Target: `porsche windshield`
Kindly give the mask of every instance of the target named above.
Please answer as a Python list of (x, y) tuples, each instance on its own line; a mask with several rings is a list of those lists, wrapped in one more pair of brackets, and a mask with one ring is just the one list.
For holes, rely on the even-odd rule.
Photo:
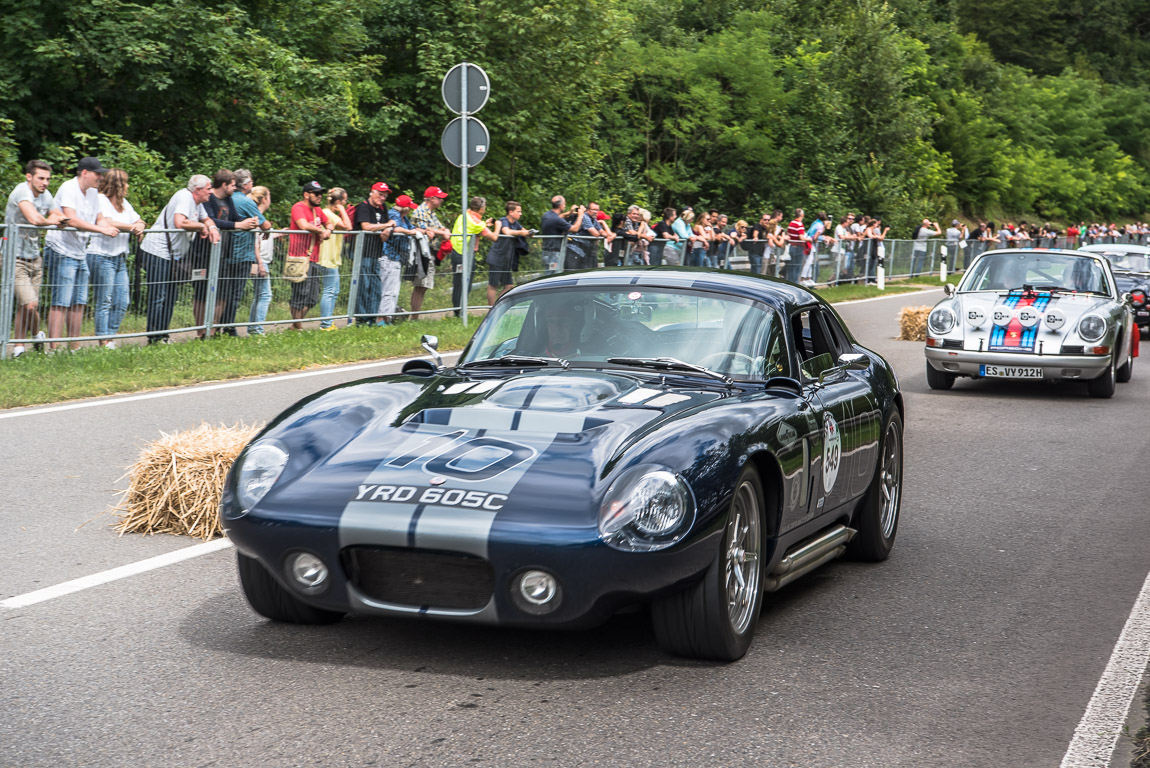
[(634, 287), (630, 290), (586, 290), (570, 289), (530, 292), (514, 300), (499, 302), (486, 317), (458, 365), (480, 367), (482, 362), (513, 356), (548, 361), (558, 360), (577, 366), (581, 362), (610, 367), (633, 367), (665, 357), (731, 377), (757, 379), (789, 371), (783, 336), (773, 312), (749, 300), (694, 292)]
[(1098, 258), (1039, 251), (1020, 252), (987, 253), (980, 258), (964, 278), (959, 287), (960, 291), (1016, 290), (1028, 287), (1038, 290), (1068, 291), (1111, 295), (1104, 268)]

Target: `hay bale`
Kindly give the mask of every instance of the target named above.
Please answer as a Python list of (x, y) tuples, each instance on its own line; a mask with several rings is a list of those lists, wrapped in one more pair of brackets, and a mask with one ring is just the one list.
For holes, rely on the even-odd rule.
[(129, 486), (120, 505), (113, 510), (119, 518), (115, 528), (119, 532), (183, 534), (206, 540), (223, 535), (218, 510), (225, 479), (232, 463), (259, 428), (240, 424), (230, 427), (214, 427), (205, 423), (192, 430), (167, 434), (146, 446), (137, 461), (128, 470)]
[(899, 340), (926, 341), (926, 323), (933, 306), (908, 306), (901, 309), (899, 315), (900, 332), (898, 338)]

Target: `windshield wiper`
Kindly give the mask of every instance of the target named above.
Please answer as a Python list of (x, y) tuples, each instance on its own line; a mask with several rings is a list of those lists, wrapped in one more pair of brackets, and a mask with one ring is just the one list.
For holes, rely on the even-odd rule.
[(538, 356), (506, 355), (500, 357), (469, 361), (456, 367), (461, 368), (496, 367), (517, 367), (558, 365), (565, 369), (570, 367), (569, 362), (563, 358)]
[(680, 371), (686, 371), (700, 373), (723, 382), (728, 385), (732, 385), (733, 381), (730, 377), (702, 366), (667, 357), (653, 358), (625, 357), (608, 358), (607, 362), (627, 366), (650, 368), (657, 370)]
[(1107, 292), (1102, 291), (1084, 290), (1077, 290), (1060, 286), (1052, 285), (1039, 285), (1033, 286), (1025, 284), (1022, 288), (1009, 289), (1010, 292), (1018, 291), (1029, 292), (1041, 292), (1079, 294), (1088, 294), (1093, 295), (1110, 296)]

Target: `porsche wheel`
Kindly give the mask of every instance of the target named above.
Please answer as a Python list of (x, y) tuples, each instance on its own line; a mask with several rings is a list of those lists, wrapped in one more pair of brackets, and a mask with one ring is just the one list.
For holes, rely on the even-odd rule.
[(1134, 361), (1133, 352), (1128, 353), (1125, 363), (1116, 370), (1116, 381), (1119, 383), (1127, 383), (1131, 381), (1132, 377)]
[(852, 524), (858, 531), (848, 546), (848, 554), (855, 559), (875, 562), (886, 560), (895, 542), (901, 506), (903, 455), (903, 423), (897, 410), (893, 410), (886, 419), (879, 448), (879, 456), (873, 479), (857, 510)]
[(240, 582), (246, 598), (253, 609), (261, 615), (271, 620), (302, 624), (326, 624), (340, 621), (345, 613), (320, 609), (306, 604), (294, 597), (289, 591), (279, 584), (258, 560), (237, 552), (237, 562)]
[(728, 511), (718, 554), (702, 580), (690, 588), (656, 601), (652, 606), (652, 617), (655, 634), (660, 645), (671, 654), (694, 658), (734, 661), (744, 656), (751, 643), (760, 612), (762, 599), (763, 537), (763, 497), (761, 481), (755, 468), (748, 464), (741, 473)]
[(1110, 362), (1103, 374), (1087, 382), (1089, 394), (1094, 397), (1099, 398), (1110, 398), (1115, 394), (1117, 377), (1115, 361), (1112, 354)]
[(957, 376), (954, 374), (936, 370), (928, 361), (926, 364), (926, 377), (929, 388), (933, 390), (947, 390), (951, 389)]

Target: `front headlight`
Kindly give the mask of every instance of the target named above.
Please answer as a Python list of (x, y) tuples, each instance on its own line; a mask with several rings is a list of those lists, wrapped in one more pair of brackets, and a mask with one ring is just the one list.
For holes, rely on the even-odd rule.
[(614, 548), (632, 551), (652, 551), (667, 547), (679, 540), (689, 528), (694, 518), (694, 499), (690, 489), (682, 478), (670, 471), (654, 465), (640, 465), (627, 470), (610, 486), (600, 508), (598, 526), (601, 539)]
[(938, 306), (932, 310), (928, 318), (928, 325), (932, 333), (939, 335), (943, 335), (951, 331), (955, 325), (956, 321), (956, 317), (953, 311), (947, 306)]
[(1090, 342), (1094, 342), (1100, 340), (1106, 332), (1107, 328), (1107, 320), (1100, 315), (1089, 314), (1082, 317), (1078, 324), (1077, 331), (1078, 335), (1084, 340)]
[(249, 447), (241, 457), (237, 480), (236, 494), (242, 509), (246, 512), (262, 499), (279, 478), (288, 460), (288, 453), (278, 445), (270, 442), (260, 442)]

